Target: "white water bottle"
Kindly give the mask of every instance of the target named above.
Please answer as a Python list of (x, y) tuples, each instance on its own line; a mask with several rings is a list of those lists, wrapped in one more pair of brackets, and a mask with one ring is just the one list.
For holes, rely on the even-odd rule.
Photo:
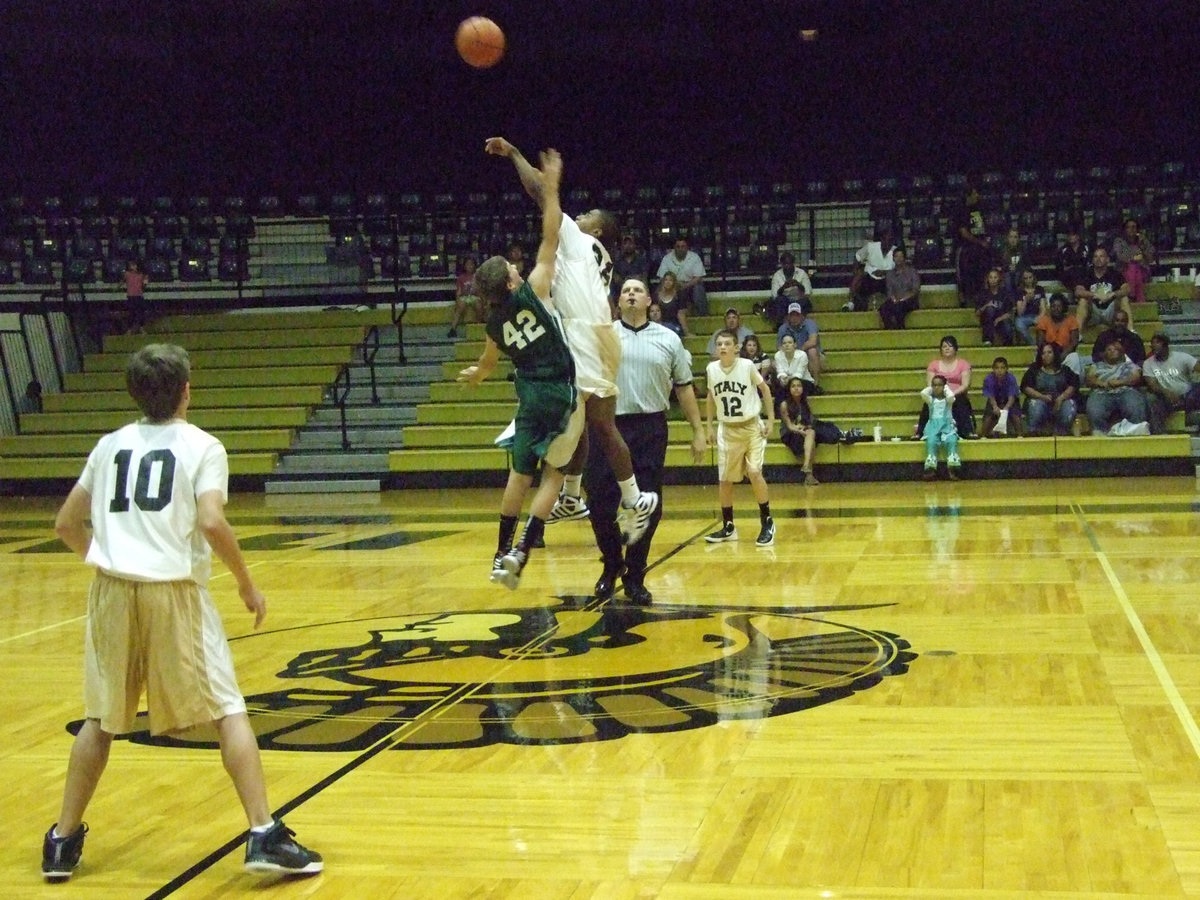
[(882, 428), (880, 424), (875, 424), (873, 431), (873, 438), (874, 442), (882, 442)]

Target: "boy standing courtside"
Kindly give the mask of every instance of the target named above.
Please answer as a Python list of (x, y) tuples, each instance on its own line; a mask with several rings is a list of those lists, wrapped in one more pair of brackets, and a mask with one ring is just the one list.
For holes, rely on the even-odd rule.
[[(491, 580), (515, 590), (532, 548), (538, 544), (563, 482), (562, 468), (571, 460), (583, 429), (583, 408), (577, 401), (574, 364), (549, 293), (554, 276), (562, 215), (559, 196), (562, 162), (556, 150), (542, 153), (541, 183), (544, 196), (542, 238), (534, 267), (525, 281), (516, 266), (499, 255), (486, 260), (475, 273), (476, 290), (487, 306), (485, 348), (477, 363), (461, 371), (457, 380), (475, 386), (493, 371), (502, 349), (513, 361), (518, 402), (512, 445), (512, 466), (502, 499), (497, 551), (493, 563)], [(530, 516), (516, 547), (511, 543), (525, 496), (531, 484), (540, 459), (544, 461), (542, 481), (531, 505)]]
[[(761, 529), (755, 543), (762, 548), (774, 544), (775, 529), (769, 506), (768, 488), (762, 470), (767, 436), (774, 426), (770, 389), (753, 362), (738, 355), (737, 335), (732, 331), (724, 328), (716, 334), (717, 359), (707, 364), (706, 375), (708, 389), (705, 416), (707, 439), (712, 442), (712, 421), (715, 409), (719, 422), (717, 434), (719, 493), (723, 523), (721, 529), (706, 536), (705, 541), (712, 543), (735, 541), (739, 538), (733, 521), (733, 483), (740, 482), (744, 474), (750, 480), (760, 512)], [(767, 419), (760, 419), (760, 413), (765, 406)]]
[(151, 734), (177, 732), (210, 722), (217, 730), (222, 757), (251, 827), (244, 861), (247, 871), (301, 874), (322, 871), (322, 858), (293, 840), (293, 833), (271, 815), (258, 748), (237, 683), (225, 632), (207, 589), (213, 551), (235, 576), (240, 597), (259, 628), (266, 615), (266, 601), (254, 583), (223, 510), (227, 498), (228, 464), (225, 449), (217, 439), (185, 421), (190, 399), (190, 368), (187, 352), (171, 344), (150, 344), (131, 356), (126, 375), (127, 387), (145, 417), (102, 438), (91, 453), (80, 478), (57, 515), (54, 529), (67, 546), (97, 568), (88, 599), (85, 647), (85, 721), (72, 747), (60, 816), (44, 837), (42, 871), (47, 881), (67, 880), (80, 861), (87, 827), (81, 820), (107, 763), (113, 737), (131, 729), (145, 688)]

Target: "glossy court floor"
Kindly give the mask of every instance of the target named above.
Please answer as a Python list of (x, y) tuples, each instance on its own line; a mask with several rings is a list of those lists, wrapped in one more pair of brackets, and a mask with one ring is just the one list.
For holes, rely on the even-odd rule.
[(241, 814), (207, 732), (159, 742), (141, 731), (118, 743), (87, 818), (91, 828), (81, 869), (68, 885), (42, 886), (38, 867), (41, 835), (56, 816), (74, 721), (78, 722), (86, 567), (52, 537), (53, 500), (0, 501), (0, 732), (0, 897), (701, 899), (708, 898), (1200, 897), (1200, 527), (1193, 479), (1058, 480), (773, 486), (777, 544), (756, 550), (754, 505), (747, 485), (736, 490), (740, 543), (707, 546), (700, 537), (717, 524), (715, 487), (669, 488), (647, 582), (656, 600), (648, 610), (590, 597), (599, 569), (588, 523), (554, 525), (515, 593), (488, 583), (499, 491), (395, 492), (378, 497), (232, 498), (230, 514), (271, 610), (257, 634), (220, 565), (213, 581), (264, 755), (272, 802), (301, 839), (326, 855), (327, 871), (313, 879), (267, 882), (241, 872)]

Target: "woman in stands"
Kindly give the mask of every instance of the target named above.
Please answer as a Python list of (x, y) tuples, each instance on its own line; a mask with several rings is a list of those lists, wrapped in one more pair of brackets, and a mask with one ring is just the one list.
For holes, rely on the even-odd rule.
[(1077, 411), (1076, 400), (1079, 390), (1079, 380), (1074, 371), (1062, 364), (1063, 357), (1061, 348), (1055, 342), (1046, 342), (1039, 350), (1038, 359), (1026, 371), (1021, 381), (1021, 392), (1025, 397), (1025, 407), (1028, 432), (1032, 434), (1072, 433)]
[(691, 333), (687, 326), (687, 309), (686, 302), (678, 296), (678, 285), (675, 273), (667, 272), (663, 276), (658, 286), (656, 294), (656, 301), (662, 310), (662, 324), (679, 334), (681, 338), (691, 337)]
[(1129, 294), (1131, 302), (1144, 302), (1146, 298), (1145, 293), (1145, 284), (1150, 281), (1150, 267), (1155, 261), (1153, 244), (1140, 229), (1136, 219), (1130, 218), (1124, 222), (1123, 232), (1114, 239), (1112, 245), (1113, 253), (1129, 287)]
[(452, 321), (447, 336), (452, 338), (457, 336), (457, 329), (470, 309), (473, 321), (483, 322), (483, 314), (475, 288), (474, 279), (474, 274), (476, 270), (476, 260), (471, 254), (461, 258), (461, 269), (457, 276), (455, 306)]
[[(927, 386), (932, 385), (934, 375), (940, 375), (946, 379), (946, 389), (954, 395), (952, 414), (960, 438), (975, 438), (974, 418), (972, 406), (968, 396), (971, 380), (971, 363), (958, 356), (958, 340), (950, 334), (941, 339), (939, 356), (927, 365)], [(929, 416), (929, 409), (927, 403), (922, 409), (913, 439), (922, 439)]]
[(862, 438), (862, 430), (855, 428), (845, 432), (833, 423), (817, 419), (810, 409), (806, 393), (809, 384), (799, 377), (792, 377), (787, 381), (785, 397), (778, 404), (781, 442), (785, 444), (802, 463), (805, 485), (815, 485), (819, 483), (812, 471), (812, 457), (816, 443), (835, 444), (842, 441), (853, 443)]
[(1020, 273), (1015, 302), (1015, 329), (1025, 343), (1036, 347), (1037, 341), (1033, 329), (1038, 318), (1049, 310), (1046, 292), (1038, 283), (1036, 274), (1032, 269), (1026, 268)]
[(757, 335), (751, 334), (744, 339), (740, 355), (749, 360), (756, 366), (764, 379), (771, 385), (772, 377), (773, 359), (762, 350), (761, 344)]
[(791, 334), (785, 334), (779, 341), (779, 348), (774, 355), (773, 368), (775, 377), (772, 388), (778, 402), (787, 397), (787, 384), (793, 378), (800, 378), (805, 382), (804, 387), (807, 394), (815, 394), (819, 393), (808, 367), (808, 357), (806, 353), (797, 349), (796, 340)]

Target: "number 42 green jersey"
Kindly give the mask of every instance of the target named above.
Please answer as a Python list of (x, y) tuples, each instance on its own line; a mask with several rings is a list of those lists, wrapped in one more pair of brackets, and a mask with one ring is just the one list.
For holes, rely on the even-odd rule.
[(510, 294), (507, 301), (493, 308), (488, 317), (485, 328), (488, 335), (512, 361), (519, 377), (540, 381), (574, 381), (574, 365), (557, 315), (546, 308), (526, 281)]

